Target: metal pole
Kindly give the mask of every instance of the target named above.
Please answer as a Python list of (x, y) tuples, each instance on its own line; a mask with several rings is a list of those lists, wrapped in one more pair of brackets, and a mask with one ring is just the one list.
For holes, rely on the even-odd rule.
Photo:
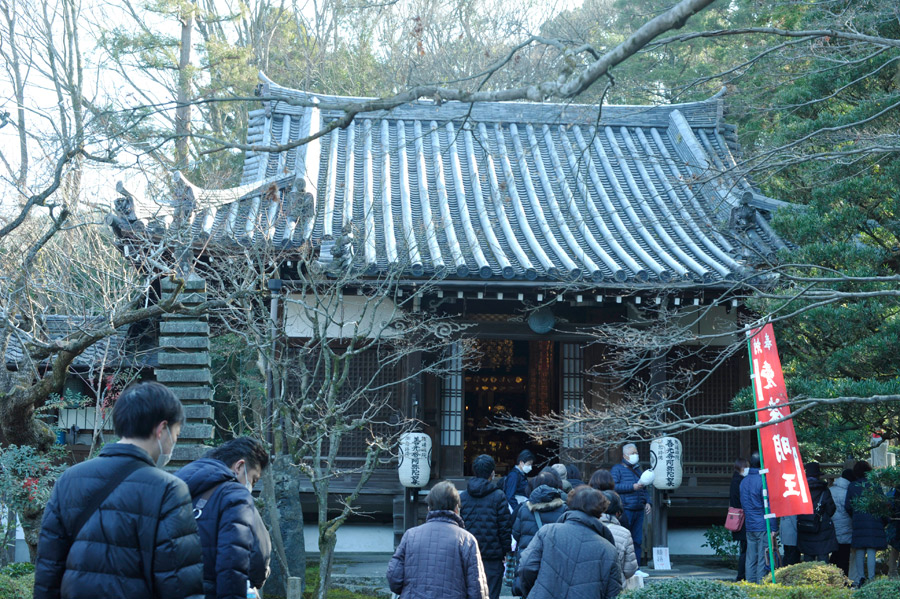
[[(760, 461), (760, 473), (762, 481), (762, 490), (768, 547), (769, 549), (771, 578), (773, 583), (775, 583), (775, 570), (774, 547), (771, 530), (771, 524), (766, 477), (766, 472), (763, 455), (760, 428), (756, 429)], [(756, 378), (753, 369), (752, 349), (750, 339), (748, 339), (748, 351), (750, 355), (751, 380), (754, 387), (756, 386)], [(758, 416), (759, 410), (757, 405), (756, 416), (757, 425), (760, 421)], [(756, 403), (756, 393), (754, 393), (754, 403)]]

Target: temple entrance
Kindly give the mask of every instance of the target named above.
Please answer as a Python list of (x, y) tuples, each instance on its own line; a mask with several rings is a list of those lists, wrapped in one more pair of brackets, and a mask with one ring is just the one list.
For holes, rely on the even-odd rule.
[(536, 468), (553, 460), (557, 449), (556, 444), (534, 442), (523, 433), (498, 432), (489, 428), (499, 414), (506, 413), (524, 418), (531, 414), (545, 414), (560, 408), (559, 402), (558, 343), (543, 340), (519, 341), (499, 339), (482, 339), (477, 342), (481, 356), (479, 368), (464, 371), (464, 418), (463, 435), (465, 474), (470, 476), (469, 466), (477, 455), (486, 453), (496, 460), (498, 475), (505, 475), (514, 465), (517, 456), (522, 449), (530, 449), (537, 457)]

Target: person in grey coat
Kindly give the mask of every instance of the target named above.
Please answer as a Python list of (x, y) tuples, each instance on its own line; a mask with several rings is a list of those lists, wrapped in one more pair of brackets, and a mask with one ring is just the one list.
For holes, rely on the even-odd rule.
[(568, 500), (569, 509), (563, 515), (559, 522), (542, 527), (522, 554), (512, 594), (525, 596), (529, 599), (610, 599), (618, 595), (622, 587), (622, 573), (619, 565), (615, 546), (602, 536), (603, 525), (599, 520), (609, 503), (602, 492), (587, 486), (581, 486), (569, 493)]
[(487, 582), (476, 537), (464, 529), (464, 524), (459, 515), (460, 507), (460, 495), (451, 482), (441, 481), (433, 487), (426, 500), (429, 510), (425, 523), (406, 531), (388, 566), (387, 577), (390, 589), (402, 599), (414, 599), (428, 597), (447, 599), (489, 599)]
[(783, 517), (779, 519), (779, 537), (784, 549), (783, 565), (786, 566), (796, 564), (801, 562), (801, 554), (798, 545), (797, 516), (792, 515)]
[(840, 477), (835, 479), (830, 489), (836, 508), (835, 512), (832, 517), (839, 549), (831, 554), (830, 563), (839, 566), (846, 576), (850, 576), (850, 555), (853, 530), (851, 516), (846, 512), (845, 505), (847, 491), (854, 477), (851, 469), (845, 469)]

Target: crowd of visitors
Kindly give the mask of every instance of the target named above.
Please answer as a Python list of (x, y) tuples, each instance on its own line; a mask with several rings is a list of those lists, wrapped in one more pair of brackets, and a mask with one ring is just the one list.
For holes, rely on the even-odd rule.
[[(891, 545), (893, 551), (890, 567), (896, 572), (896, 556), (900, 546), (900, 530), (886, 518), (870, 514), (855, 508), (855, 501), (868, 488), (880, 495), (883, 490), (866, 479), (873, 467), (866, 461), (857, 461), (852, 470), (847, 468), (829, 485), (823, 476), (820, 464), (813, 462), (804, 465), (813, 513), (771, 519), (767, 530), (759, 453), (753, 453), (749, 460), (739, 459), (735, 462), (730, 495), (730, 507), (744, 510), (743, 527), (731, 533), (740, 546), (738, 580), (761, 582), (770, 568), (767, 557), (769, 549), (768, 529), (774, 547), (781, 545), (784, 551), (776, 556), (776, 561), (786, 565), (807, 561), (829, 562), (838, 566), (857, 588), (875, 577), (875, 553)], [(900, 496), (892, 503), (900, 509)]]
[(423, 597), (498, 599), (505, 577), (514, 595), (537, 599), (593, 598), (604, 599), (617, 596), (623, 588), (643, 586), (644, 573), (639, 570), (640, 523), (649, 511), (649, 497), (641, 481), (636, 448), (630, 444), (623, 447), (623, 462), (612, 469), (595, 471), (586, 486), (576, 465), (553, 464), (530, 478), (535, 457), (528, 449), (520, 453), (513, 468), (501, 483), (495, 482), (495, 461), (488, 455), (479, 455), (472, 463), (472, 476), (465, 491), (458, 494), (451, 482), (444, 481), (433, 487), (427, 498), (429, 510), (425, 524), (406, 531), (389, 565), (388, 579), (391, 590), (402, 598)]

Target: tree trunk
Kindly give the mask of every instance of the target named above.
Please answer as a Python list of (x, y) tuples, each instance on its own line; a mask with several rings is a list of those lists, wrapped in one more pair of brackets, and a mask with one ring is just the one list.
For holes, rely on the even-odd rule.
[(319, 544), (320, 563), (319, 568), (319, 583), (316, 593), (317, 599), (326, 599), (327, 591), (330, 585), (330, 581), (336, 543), (336, 531), (330, 523), (323, 526), (320, 525)]
[(194, 13), (195, 7), (192, 5), (188, 5), (181, 17), (182, 26), (181, 31), (180, 54), (178, 68), (178, 89), (176, 102), (175, 125), (175, 151), (176, 169), (183, 170), (188, 166), (188, 155), (191, 114), (190, 96), (192, 80), (193, 80), (190, 61)]

